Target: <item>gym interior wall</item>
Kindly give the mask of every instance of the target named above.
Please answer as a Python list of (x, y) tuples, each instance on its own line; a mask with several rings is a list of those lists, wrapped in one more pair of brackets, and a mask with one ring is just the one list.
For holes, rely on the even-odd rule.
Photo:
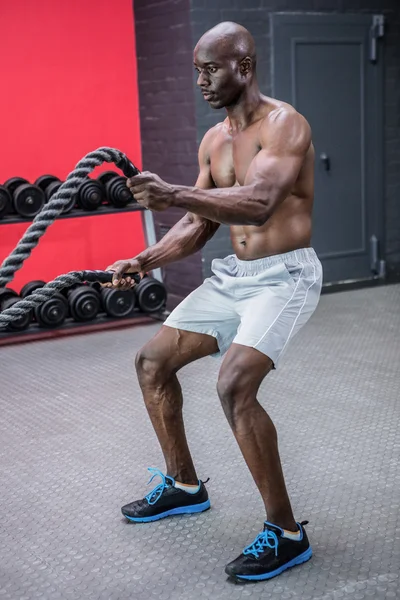
[[(63, 180), (83, 156), (101, 146), (119, 148), (141, 169), (141, 149), (138, 101), (134, 18), (131, 0), (72, 0), (56, 2), (49, 0), (17, 0), (2, 4), (0, 24), (0, 68), (3, 92), (0, 96), (0, 127), (2, 142), (0, 153), (0, 184), (12, 177), (21, 176), (32, 182), (46, 172)], [(116, 210), (99, 215), (66, 217), (57, 220), (49, 229), (21, 270), (17, 273), (12, 285), (17, 292), (28, 280), (41, 279), (49, 281), (61, 273), (82, 269), (103, 269), (117, 259), (131, 256), (143, 249), (145, 242), (140, 212)], [(0, 224), (0, 256), (2, 261), (15, 246), (28, 226), (30, 221), (1, 219)], [(93, 177), (111, 167), (105, 164), (94, 172)]]
[[(373, 67), (369, 58), (369, 31), (374, 36), (377, 32), (373, 28), (373, 15), (382, 15), (384, 19), (384, 36), (377, 39), (378, 59), (375, 65), (382, 75), (373, 93), (365, 93), (366, 101), (375, 94), (381, 97), (381, 112), (366, 113), (366, 122), (372, 122), (378, 128), (379, 146), (372, 141), (367, 146), (374, 148), (371, 165), (366, 164), (365, 173), (379, 167), (381, 175), (377, 193), (370, 202), (380, 210), (382, 223), (379, 245), (380, 257), (386, 267), (386, 277), (400, 275), (400, 101), (400, 5), (397, 0), (248, 0), (158, 0), (156, 10), (155, 3), (147, 0), (135, 0), (135, 19), (136, 27), (143, 162), (144, 169), (153, 170), (170, 183), (193, 185), (197, 176), (197, 147), (206, 130), (223, 118), (222, 112), (212, 110), (204, 101), (196, 89), (192, 59), (194, 46), (203, 33), (221, 21), (231, 20), (241, 23), (250, 30), (255, 39), (258, 51), (257, 70), (261, 91), (267, 95), (273, 95), (277, 78), (273, 62), (276, 40), (273, 29), (273, 14), (290, 13), (304, 18), (308, 15), (327, 17), (334, 22), (351, 16), (365, 23), (364, 47), (359, 50), (364, 54), (365, 66), (359, 65), (358, 75)], [(232, 251), (227, 227), (223, 226), (201, 252), (163, 270), (165, 280), (173, 291), (175, 304), (188, 294), (204, 277), (209, 275), (212, 258), (226, 255)], [(158, 237), (162, 236), (181, 215), (178, 211), (166, 211), (155, 216)], [(355, 225), (361, 230), (363, 223), (371, 224), (375, 218), (367, 213), (365, 217), (360, 199), (360, 222)], [(364, 234), (365, 270), (369, 270), (370, 236)], [(328, 212), (320, 212), (320, 220), (330, 223)], [(325, 199), (316, 198), (317, 211)], [(335, 239), (341, 244), (340, 223), (338, 218), (339, 232)], [(334, 150), (340, 157), (340, 146)], [(350, 242), (356, 244), (356, 234)], [(317, 107), (319, 97), (314, 96)]]

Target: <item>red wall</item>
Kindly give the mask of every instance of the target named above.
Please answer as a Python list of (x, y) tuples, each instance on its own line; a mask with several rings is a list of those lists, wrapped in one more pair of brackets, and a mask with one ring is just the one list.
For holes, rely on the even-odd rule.
[[(44, 173), (51, 173), (63, 179), (84, 155), (100, 146), (111, 146), (123, 151), (141, 168), (140, 134), (134, 24), (132, 0), (14, 0), (1, 3), (0, 32), (0, 70), (1, 78), (0, 109), (0, 183), (13, 176), (22, 176), (32, 181)], [(145, 247), (140, 213), (122, 213), (105, 216), (97, 216), (58, 220), (48, 231), (11, 285), (17, 290), (26, 281), (37, 278), (48, 280), (61, 273), (75, 269), (104, 268), (116, 259), (132, 256)], [(29, 224), (0, 225), (0, 263), (8, 255)], [(98, 172), (111, 167), (103, 166)]]

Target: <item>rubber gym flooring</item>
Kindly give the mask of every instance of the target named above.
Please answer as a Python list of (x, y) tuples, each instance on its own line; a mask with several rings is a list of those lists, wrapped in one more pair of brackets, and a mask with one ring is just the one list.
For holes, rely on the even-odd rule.
[(315, 600), (400, 598), (400, 428), (400, 284), (324, 295), (314, 316), (292, 342), (279, 370), (268, 376), (258, 396), (277, 426), (284, 469), (297, 520), (310, 520), (307, 529), (314, 552), (312, 560), (268, 582), (236, 584), (227, 579), (223, 568), (262, 530), (263, 506), (218, 402), (215, 387), (220, 361), (209, 357), (184, 369), (180, 374), (184, 391), (186, 428), (200, 478), (207, 479), (212, 509), (199, 515), (173, 517), (155, 523), (135, 525), (122, 519), (120, 506), (149, 492), (147, 466), (164, 467), (162, 456), (146, 414), (132, 365), (134, 354), (160, 327), (159, 322), (122, 330), (0, 348), (1, 380), (0, 417), (0, 479), (1, 501), (0, 538), (0, 600), (62, 599), (141, 600), (176, 600), (264, 598)]

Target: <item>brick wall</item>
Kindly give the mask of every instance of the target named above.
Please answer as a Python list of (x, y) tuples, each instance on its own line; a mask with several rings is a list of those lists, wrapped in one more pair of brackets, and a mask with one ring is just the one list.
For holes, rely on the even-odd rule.
[[(195, 43), (204, 32), (219, 22), (229, 20), (238, 22), (250, 30), (256, 41), (258, 57), (258, 79), (261, 90), (267, 95), (271, 95), (271, 55), (270, 12), (331, 12), (342, 13), (346, 12), (381, 13), (385, 14), (385, 104), (384, 108), (385, 128), (384, 134), (385, 138), (385, 191), (386, 247), (385, 251), (388, 269), (400, 271), (400, 0), (191, 0), (191, 14), (193, 37)], [(222, 111), (213, 111), (197, 94), (196, 99), (197, 127), (197, 141), (199, 141), (207, 130), (224, 117)], [(206, 274), (209, 270), (209, 262), (216, 245), (218, 254), (223, 255), (231, 251), (231, 246), (225, 233), (221, 231), (219, 240), (213, 240), (203, 254), (203, 267)]]
[[(155, 172), (168, 182), (186, 185), (194, 185), (198, 172), (194, 94), (192, 82), (193, 72), (193, 47), (191, 33), (189, 0), (134, 0), (138, 65), (138, 76), (143, 162), (143, 169)], [(163, 277), (168, 290), (168, 309), (172, 308), (202, 281), (201, 266), (201, 253), (163, 268)], [(178, 210), (171, 210), (160, 213), (154, 213), (157, 238), (158, 240), (185, 212)]]

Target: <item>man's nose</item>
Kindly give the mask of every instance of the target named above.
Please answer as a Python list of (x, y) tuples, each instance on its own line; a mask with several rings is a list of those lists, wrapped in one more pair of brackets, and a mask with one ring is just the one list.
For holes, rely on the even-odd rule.
[(203, 71), (200, 71), (199, 74), (197, 81), (197, 85), (200, 86), (208, 85), (208, 83), (209, 83), (207, 79), (204, 75)]

